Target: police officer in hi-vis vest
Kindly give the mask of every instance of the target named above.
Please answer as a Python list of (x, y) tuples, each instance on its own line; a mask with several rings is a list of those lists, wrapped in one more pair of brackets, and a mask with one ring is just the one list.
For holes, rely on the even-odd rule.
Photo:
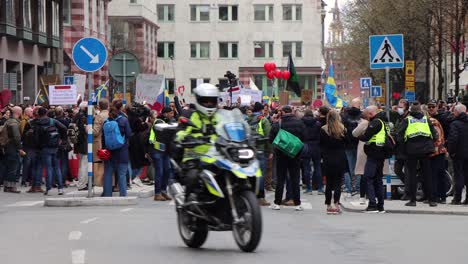
[(410, 108), (410, 114), (397, 130), (399, 144), (403, 145), (407, 155), (408, 159), (405, 166), (407, 172), (409, 192), (410, 200), (405, 206), (416, 206), (417, 180), (417, 172), (418, 164), (421, 169), (424, 182), (424, 188), (425, 198), (429, 201), (429, 205), (433, 207), (438, 205), (432, 191), (432, 175), (429, 156), (435, 149), (433, 139), (437, 138), (437, 132), (432, 125), (427, 116), (423, 114), (420, 102), (413, 102)]

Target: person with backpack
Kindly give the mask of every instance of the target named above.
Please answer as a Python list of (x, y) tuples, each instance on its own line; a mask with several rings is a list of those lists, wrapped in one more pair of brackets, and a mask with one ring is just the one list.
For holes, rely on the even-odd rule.
[(93, 186), (88, 186), (88, 158), (87, 157), (88, 152), (87, 133), (86, 129), (87, 125), (87, 102), (81, 102), (79, 106), (79, 112), (75, 116), (71, 125), (67, 133), (68, 134), (73, 131), (74, 139), (70, 138), (74, 144), (74, 153), (79, 154), (80, 158), (78, 177), (78, 182), (77, 186), (79, 191), (88, 190), (88, 187), (90, 188)]
[(45, 108), (41, 107), (38, 111), (38, 118), (35, 124), (35, 132), (36, 142), (38, 142), (39, 152), (39, 160), (38, 171), (40, 174), (45, 166), (46, 170), (46, 189), (43, 195), (48, 195), (50, 190), (52, 189), (52, 183), (53, 175), (55, 174), (57, 178), (58, 190), (58, 195), (63, 195), (63, 180), (60, 168), (57, 154), (61, 141), (65, 139), (67, 128), (61, 123), (54, 119), (47, 116), (48, 112)]
[(16, 193), (20, 193), (17, 187), (17, 172), (20, 158), (20, 154), (25, 154), (22, 150), (21, 140), (20, 125), (20, 120), (22, 113), (22, 107), (15, 106), (10, 111), (10, 117), (6, 120), (4, 124), (0, 126), (0, 163), (2, 163), (2, 169), (1, 173), (5, 175), (4, 188), (4, 192)]
[(36, 124), (38, 120), (38, 112), (39, 108), (35, 108), (32, 113), (32, 117), (30, 117), (28, 121), (25, 125), (22, 135), (23, 149), (26, 154), (23, 158), (23, 168), (22, 172), (24, 177), (31, 177), (31, 188), (26, 192), (31, 193), (44, 193), (44, 191), (41, 187), (42, 183), (42, 174), (38, 172), (39, 152), (39, 148), (35, 133), (35, 129), (38, 128)]
[(103, 140), (102, 147), (110, 152), (110, 158), (104, 161), (104, 183), (102, 196), (107, 197), (112, 197), (112, 180), (114, 171), (117, 176), (120, 196), (127, 196), (127, 186), (126, 175), (128, 170), (129, 160), (129, 148), (128, 143), (132, 133), (127, 117), (121, 112), (123, 104), (121, 99), (114, 99), (112, 106), (109, 112), (109, 118), (104, 123), (102, 137)]
[[(253, 133), (263, 138), (268, 137), (271, 129), (271, 124), (267, 119), (263, 117), (262, 113), (263, 107), (262, 103), (256, 102), (252, 110), (252, 113), (248, 116), (247, 121), (251, 128)], [(265, 178), (267, 171), (267, 162), (269, 158), (270, 149), (270, 145), (267, 143), (262, 143), (257, 146), (257, 158), (259, 161), (262, 172), (262, 176), (259, 182), (259, 192), (257, 196), (260, 206), (270, 206), (270, 204), (265, 198)]]

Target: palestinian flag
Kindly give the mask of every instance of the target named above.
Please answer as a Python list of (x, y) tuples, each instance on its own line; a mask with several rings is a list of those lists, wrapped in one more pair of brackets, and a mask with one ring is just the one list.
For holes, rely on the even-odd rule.
[(287, 69), (290, 73), (290, 77), (287, 83), (287, 89), (289, 89), (293, 91), (296, 95), (300, 97), (301, 95), (301, 86), (300, 88), (298, 77), (295, 66), (294, 65), (291, 53), (290, 51), (289, 56), (289, 57)]

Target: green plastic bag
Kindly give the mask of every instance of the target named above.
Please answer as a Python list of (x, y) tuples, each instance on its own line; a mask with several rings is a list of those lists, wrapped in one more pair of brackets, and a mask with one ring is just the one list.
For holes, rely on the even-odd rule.
[(289, 157), (294, 159), (303, 148), (304, 145), (302, 141), (297, 137), (289, 132), (285, 130), (281, 129), (281, 122), (280, 124), (280, 129), (278, 133), (273, 142), (273, 145), (283, 153)]

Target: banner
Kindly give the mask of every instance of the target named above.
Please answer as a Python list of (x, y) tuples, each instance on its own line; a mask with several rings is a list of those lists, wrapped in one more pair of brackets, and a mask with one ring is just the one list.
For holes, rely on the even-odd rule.
[[(253, 103), (258, 102), (262, 103), (263, 102), (262, 97), (262, 91), (260, 90), (244, 89), (233, 89), (232, 96), (232, 101), (234, 102), (238, 102), (240, 101), (242, 105), (250, 105), (250, 103), (255, 102)], [(223, 102), (227, 102), (231, 100), (230, 95), (228, 88), (226, 91), (220, 93), (220, 97), (222, 98)], [(246, 101), (249, 100), (248, 104)]]
[(148, 103), (153, 110), (161, 111), (164, 104), (164, 99), (165, 77), (164, 75), (146, 74), (139, 74), (136, 80), (135, 101), (139, 103)]
[(72, 105), (76, 104), (77, 93), (77, 89), (76, 85), (49, 85), (49, 105)]
[(78, 94), (83, 96), (87, 93), (85, 93), (86, 83), (86, 75), (78, 74), (74, 74), (74, 84), (76, 85), (77, 93)]

